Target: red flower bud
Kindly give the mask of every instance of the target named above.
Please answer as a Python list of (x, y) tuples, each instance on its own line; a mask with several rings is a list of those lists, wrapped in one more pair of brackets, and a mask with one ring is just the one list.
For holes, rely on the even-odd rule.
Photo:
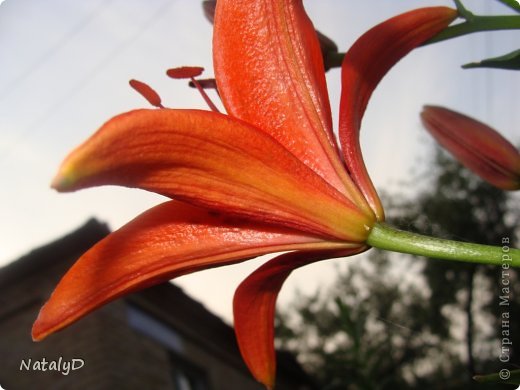
[(506, 190), (520, 190), (520, 153), (513, 145), (495, 130), (485, 124), (467, 116), (445, 108), (436, 106), (425, 106), (421, 116), (423, 123), (432, 136), (459, 161), (469, 169), (494, 186)]

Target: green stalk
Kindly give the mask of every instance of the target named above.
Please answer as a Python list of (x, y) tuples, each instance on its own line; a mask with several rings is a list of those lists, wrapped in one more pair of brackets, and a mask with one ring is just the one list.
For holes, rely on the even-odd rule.
[(495, 265), (505, 267), (520, 267), (520, 250), (506, 246), (492, 246), (469, 243), (436, 238), (413, 233), (396, 229), (384, 223), (376, 223), (368, 237), (367, 242), (370, 246), (386, 250), (423, 256), (447, 260)]
[[(450, 39), (477, 32), (505, 30), (516, 30), (520, 29), (520, 15), (481, 16), (475, 15), (464, 9), (464, 12), (459, 6), (459, 13), (463, 13), (462, 17), (466, 18), (466, 21), (446, 28), (434, 37), (422, 44), (423, 46)], [(327, 69), (341, 67), (345, 52), (331, 52), (326, 54), (324, 59)]]
[(447, 28), (442, 31), (434, 37), (423, 44), (426, 45), (477, 32), (520, 29), (520, 15), (481, 16), (471, 15), (465, 22), (454, 25)]

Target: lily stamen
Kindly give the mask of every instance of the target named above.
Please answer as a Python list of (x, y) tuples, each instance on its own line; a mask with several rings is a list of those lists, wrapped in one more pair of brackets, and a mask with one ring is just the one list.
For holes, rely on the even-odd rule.
[(205, 91), (201, 84), (195, 77), (201, 75), (205, 68), (199, 67), (180, 67), (168, 69), (166, 73), (170, 77), (174, 79), (190, 79), (190, 84), (193, 84), (197, 89), (208, 106), (212, 111), (220, 113), (220, 111), (212, 101)]
[(142, 96), (153, 106), (159, 108), (166, 108), (162, 104), (161, 99), (159, 95), (155, 90), (145, 83), (134, 79), (131, 79), (129, 82), (130, 86)]
[[(197, 80), (198, 83), (204, 90), (209, 89), (213, 89), (220, 98), (220, 93), (219, 93), (215, 78), (208, 78), (206, 79), (201, 79)], [(195, 82), (194, 84), (191, 80), (188, 85), (193, 88), (197, 88)]]

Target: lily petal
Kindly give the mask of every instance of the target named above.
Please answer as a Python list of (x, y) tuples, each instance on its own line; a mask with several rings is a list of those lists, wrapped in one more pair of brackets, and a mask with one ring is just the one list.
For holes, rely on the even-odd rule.
[(248, 258), (271, 252), (311, 248), (331, 248), (344, 246), (344, 244), (324, 241), (319, 238), (289, 229), (259, 224), (252, 224), (236, 218), (231, 218), (175, 201), (169, 201), (149, 210), (95, 245), (80, 258), (61, 280), (49, 300), (43, 307), (33, 327), (33, 339), (39, 340), (79, 319), (100, 306), (123, 295), (189, 273), (213, 267), (239, 262)]
[(347, 166), (352, 177), (365, 196), (379, 220), (384, 220), (384, 211), (376, 191), (370, 179), (364, 163), (360, 146), (359, 133), (363, 116), (370, 97), (374, 89), (387, 72), (403, 57), (415, 48), (444, 29), (456, 18), (457, 14), (455, 10), (445, 7), (432, 7), (414, 10), (394, 17), (374, 27), (360, 37), (345, 55), (342, 67), (342, 92), (340, 106), (339, 133), (342, 149)]
[(214, 66), (217, 83), (225, 108), (229, 114), (252, 124), (269, 133), (303, 162), (345, 195), (358, 204), (367, 204), (346, 173), (338, 156), (338, 149), (332, 131), (330, 104), (328, 98), (322, 55), (317, 34), (303, 7), (301, 0), (219, 0), (216, 7), (213, 44), (214, 50)]
[(425, 106), (421, 116), (424, 125), (434, 138), (464, 165), (485, 180), (497, 187), (506, 190), (515, 190), (520, 189), (520, 153), (513, 145), (495, 130), (483, 123), (460, 113), (438, 106)]
[(283, 284), (292, 271), (298, 268), (320, 260), (353, 255), (363, 251), (367, 248), (359, 245), (358, 247), (340, 250), (303, 251), (290, 253), (279, 256), (269, 261), (259, 268), (243, 281), (237, 289), (234, 298), (234, 326), (237, 339), (242, 356), (253, 376), (270, 390), (274, 386), (276, 366), (274, 343), (274, 320), (276, 299)]
[(140, 188), (189, 202), (196, 205), (261, 221), (280, 224), (321, 235), (356, 242), (364, 242), (373, 223), (373, 216), (364, 214), (324, 180), (303, 164), (270, 136), (252, 126), (224, 115), (208, 111), (163, 109), (159, 110), (136, 110), (118, 116), (109, 121), (64, 161), (52, 185), (60, 191), (69, 191), (96, 185), (111, 184)]

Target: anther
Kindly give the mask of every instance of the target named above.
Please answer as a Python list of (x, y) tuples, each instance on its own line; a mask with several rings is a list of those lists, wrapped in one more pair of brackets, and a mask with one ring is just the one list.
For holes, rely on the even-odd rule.
[(148, 85), (138, 80), (133, 79), (129, 81), (130, 86), (141, 95), (153, 106), (160, 108), (165, 108), (162, 104), (161, 99), (157, 92)]
[(202, 74), (204, 70), (205, 69), (201, 67), (197, 67), (183, 66), (185, 67), (180, 67), (168, 69), (166, 73), (170, 77), (176, 79), (185, 79), (190, 78), (190, 79), (198, 76)]
[[(203, 89), (213, 89), (220, 96), (216, 82), (217, 81), (213, 78), (210, 78), (206, 79), (201, 79), (197, 80), (200, 85)], [(196, 85), (191, 80), (188, 85), (193, 88), (196, 88)]]
[(203, 87), (199, 81), (194, 78), (198, 76), (205, 70), (201, 67), (189, 67), (181, 67), (168, 69), (166, 73), (170, 77), (176, 79), (190, 79), (192, 84), (195, 86), (211, 110), (215, 112), (220, 112), (218, 109), (205, 92)]

